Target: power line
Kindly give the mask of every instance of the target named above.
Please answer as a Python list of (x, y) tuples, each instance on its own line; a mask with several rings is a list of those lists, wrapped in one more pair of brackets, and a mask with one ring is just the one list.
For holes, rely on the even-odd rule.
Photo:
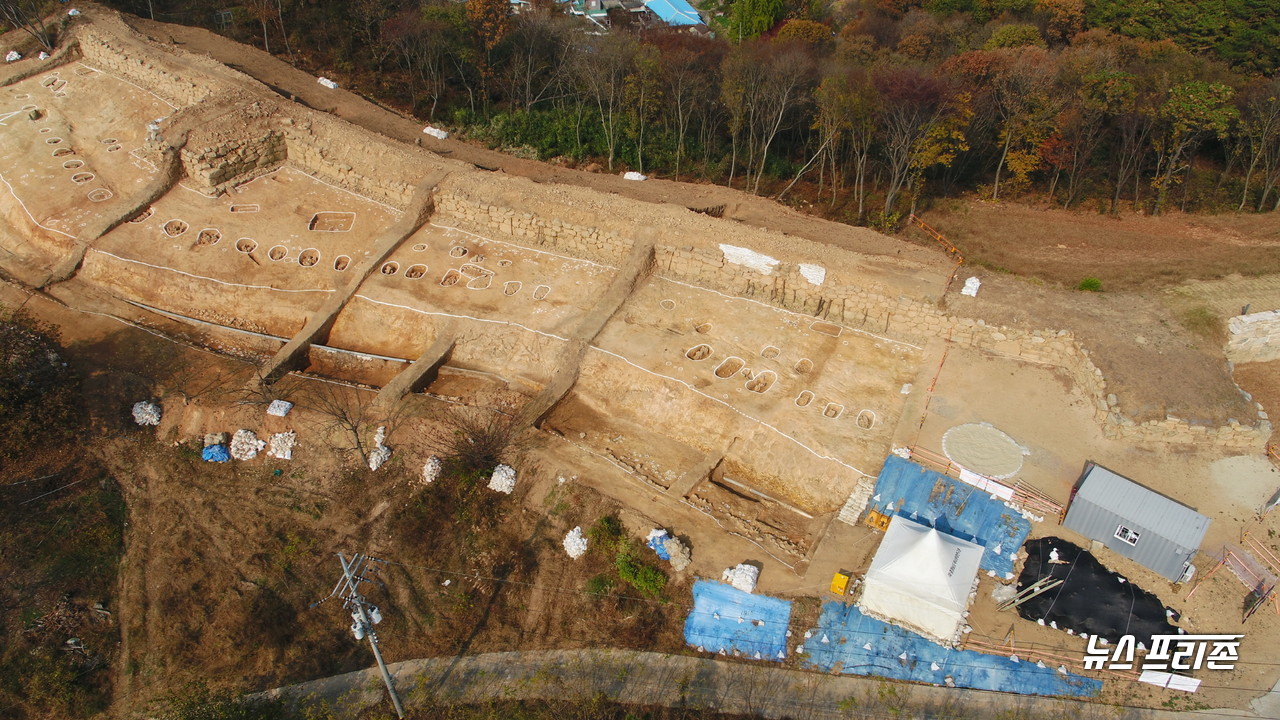
[(341, 552), (337, 554), (343, 573), (329, 595), (312, 604), (312, 609), (335, 597), (342, 597), (344, 609), (351, 609), (352, 620), (351, 631), (357, 640), (367, 637), (398, 717), (403, 720), (404, 710), (378, 646), (378, 638), (373, 626), (381, 622), (381, 612), (377, 606), (369, 604), (359, 590), (361, 583), (371, 582), (381, 585), (378, 581), (365, 577), (362, 572), (375, 573), (376, 569), (369, 562), (382, 562), (356, 552), (349, 562)]

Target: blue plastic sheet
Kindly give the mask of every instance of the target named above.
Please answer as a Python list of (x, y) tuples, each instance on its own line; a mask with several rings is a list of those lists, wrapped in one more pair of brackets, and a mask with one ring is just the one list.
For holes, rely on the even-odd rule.
[(667, 535), (660, 536), (648, 539), (647, 546), (654, 550), (659, 558), (666, 561), (670, 561), (671, 557), (665, 546), (665, 542), (671, 536)]
[(889, 455), (878, 477), (870, 508), (886, 515), (901, 515), (949, 534), (972, 541), (986, 547), (979, 568), (996, 573), (1002, 579), (1012, 579), (1015, 554), (1025, 541), (1030, 531), (1030, 523), (1017, 511), (1005, 506), (1004, 501), (977, 488), (894, 455)]
[(1068, 673), (1062, 673), (1052, 666), (1040, 667), (1036, 662), (1024, 661), (1016, 662), (1006, 657), (967, 650), (948, 649), (906, 630), (863, 615), (855, 606), (834, 601), (823, 604), (818, 627), (810, 631), (811, 637), (804, 640), (804, 662), (826, 672), (839, 668), (845, 674), (882, 677), (943, 685), (948, 677), (959, 687), (1032, 695), (1094, 697), (1101, 691), (1102, 681)]
[(226, 446), (221, 444), (217, 444), (204, 447), (202, 454), (203, 460), (209, 462), (226, 462), (230, 460), (229, 452)]
[(694, 606), (685, 621), (684, 634), (687, 645), (710, 652), (739, 655), (755, 659), (780, 661), (786, 657), (787, 632), (792, 602), (770, 597), (744, 592), (723, 583), (699, 579), (693, 586)]

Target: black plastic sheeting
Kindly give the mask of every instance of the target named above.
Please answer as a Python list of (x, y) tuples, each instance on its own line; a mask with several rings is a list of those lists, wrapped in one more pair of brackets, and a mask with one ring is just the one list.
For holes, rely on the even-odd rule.
[[(1180, 631), (1168, 622), (1165, 607), (1158, 598), (1117, 573), (1110, 571), (1088, 552), (1054, 536), (1028, 541), (1024, 546), (1028, 556), (1016, 586), (1020, 591), (1044, 577), (1062, 578), (1064, 583), (1020, 605), (1018, 611), (1021, 617), (1033, 621), (1043, 619), (1045, 624), (1055, 623), (1059, 629), (1100, 636), (1114, 642), (1127, 633), (1149, 648), (1151, 636), (1157, 634), (1175, 634)], [(1057, 552), (1057, 563), (1049, 562), (1054, 548)]]

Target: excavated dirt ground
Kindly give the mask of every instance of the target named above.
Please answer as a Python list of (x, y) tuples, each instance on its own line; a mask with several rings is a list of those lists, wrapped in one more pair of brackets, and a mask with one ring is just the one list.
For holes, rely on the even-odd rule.
[[(127, 482), (131, 521), (121, 595), (120, 707), (136, 707), (189, 667), (213, 677), (237, 676), (256, 686), (348, 669), (363, 662), (332, 615), (300, 612), (332, 575), (331, 551), (357, 549), (398, 559), (385, 602), (398, 608), (385, 651), (398, 658), (449, 651), (619, 643), (675, 649), (681, 607), (569, 600), (549, 588), (579, 588), (609, 562), (569, 563), (557, 545), (565, 532), (619, 506), (631, 531), (668, 526), (694, 547), (693, 572), (707, 577), (743, 560), (761, 562), (763, 591), (801, 597), (821, 596), (835, 569), (865, 570), (880, 534), (834, 519), (859, 479), (874, 474), (892, 445), (940, 450), (943, 433), (959, 424), (989, 422), (1029, 451), (1018, 478), (1064, 502), (1084, 460), (1095, 460), (1196, 507), (1214, 520), (1198, 563), (1201, 578), (1213, 567), (1212, 553), (1248, 525), (1274, 549), (1275, 515), (1249, 522), (1280, 482), (1260, 454), (1118, 441), (1104, 437), (1090, 399), (1062, 369), (934, 340), (914, 345), (644, 272), (619, 293), (620, 268), (470, 233), (433, 221), (416, 230), (381, 262), (334, 319), (325, 344), (348, 352), (311, 348), (311, 371), (382, 386), (444, 332), (456, 333), (456, 347), (427, 389), (385, 415), (397, 455), (382, 475), (354, 471), (324, 382), (305, 383), (310, 398), (286, 424), (239, 400), (255, 370), (245, 363), (182, 348), (137, 355), (164, 361), (120, 371), (157, 382), (167, 413), (155, 440), (136, 430), (102, 449)], [(989, 270), (959, 273), (984, 279), (978, 298), (938, 294), (951, 270), (939, 250), (812, 218), (726, 188), (655, 181), (637, 183), (515, 159), (461, 143), (423, 138), (420, 126), (343, 91), (330, 91), (275, 58), (199, 30), (132, 20), (145, 34), (228, 63), (307, 105), (451, 158), (594, 194), (686, 206), (726, 205), (724, 236), (696, 242), (732, 241), (733, 220), (825, 243), (821, 261), (868, 284), (939, 300), (950, 314), (1016, 327), (1073, 331), (1102, 372), (1123, 413), (1138, 421), (1171, 415), (1209, 424), (1256, 422), (1256, 408), (1234, 384), (1214, 334), (1180, 314), (1203, 303), (1224, 318), (1242, 294), (1262, 306), (1280, 296), (1280, 284), (1261, 277), (1240, 291), (1229, 279), (1166, 285), (1168, 263), (1194, 253), (1215, 221), (1185, 227), (1185, 244), (1154, 249), (1156, 238), (1179, 220), (1125, 222), (1124, 252), (1158, 254), (1150, 263), (1128, 261), (1127, 291), (1084, 294)], [(184, 180), (138, 216), (94, 240), (76, 277), (33, 297), (6, 284), (3, 298), (61, 323), (75, 351), (104, 358), (170, 342), (137, 334), (104, 313), (257, 361), (277, 351), (371, 254), (370, 243), (402, 216), (395, 209), (320, 181), (290, 164), (210, 198)], [(74, 249), (74, 236), (99, 215), (120, 214), (157, 169), (142, 147), (147, 121), (178, 110), (148, 91), (79, 61), (0, 88), (1, 263), (10, 275), (37, 284)], [(412, 484), (431, 436), (459, 403), (514, 411), (541, 394), (572, 360), (578, 379), (521, 455), (518, 496), (484, 500), (479, 519)], [(986, 261), (1030, 275), (1051, 255), (1052, 275), (1117, 248), (1075, 241), (1031, 244), (980, 208), (953, 216), (957, 240), (996, 258), (994, 247), (1029, 263)], [(1230, 574), (1217, 573), (1195, 596), (1104, 550), (1098, 558), (1186, 613), (1194, 630), (1231, 632), (1243, 592)], [(1208, 680), (1199, 702), (1240, 708), (1275, 682), (1277, 618), (1268, 610), (1248, 622), (1239, 671)], [(296, 459), (208, 467), (172, 444), (241, 426), (265, 433), (295, 426), (304, 438)], [(1214, 250), (1211, 276), (1269, 270), (1275, 240), (1271, 226), (1241, 224)], [(1266, 409), (1280, 402), (1273, 366), (1237, 367), (1235, 377)], [(974, 632), (1000, 645), (1014, 622), (985, 601), (974, 607)], [(1077, 640), (1019, 621), (1014, 636), (1078, 657)], [(1166, 695), (1122, 681), (1109, 699), (1161, 703)], [(622, 302), (597, 335), (582, 328), (617, 296)], [(1066, 214), (1005, 213), (1053, 225), (1075, 222)], [(340, 389), (345, 403), (365, 413), (372, 394)], [(1033, 529), (1035, 535), (1065, 534), (1050, 518)], [(516, 587), (501, 575), (537, 567)], [(1100, 231), (1080, 218), (1085, 236)], [(950, 235), (946, 214), (934, 223)], [(30, 103), (46, 112), (29, 120)]]

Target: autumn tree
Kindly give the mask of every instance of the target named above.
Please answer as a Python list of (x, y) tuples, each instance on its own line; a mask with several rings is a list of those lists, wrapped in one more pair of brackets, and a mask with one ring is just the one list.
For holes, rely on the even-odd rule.
[(1034, 47), (1045, 47), (1045, 42), (1036, 26), (1027, 24), (1009, 24), (998, 27), (984, 44), (982, 49), (993, 50), (1007, 48)]
[(852, 171), (854, 197), (857, 204), (857, 217), (862, 221), (866, 215), (867, 177), (872, 148), (877, 129), (879, 99), (868, 73), (861, 67), (840, 67), (824, 79), (815, 92), (817, 111), (815, 127), (819, 132), (826, 150), (825, 160), (829, 167), (832, 180), (832, 204), (836, 199), (837, 180), (846, 159)]
[[(954, 109), (952, 89), (947, 81), (923, 67), (882, 67), (873, 72), (872, 83), (881, 101), (878, 134), (881, 157), (887, 176), (883, 212), (886, 222), (892, 218), (899, 195), (915, 173), (923, 171), (921, 152), (928, 145), (926, 138), (937, 137), (943, 127), (947, 112)], [(928, 153), (941, 159), (945, 154)]]
[(1062, 207), (1069, 208), (1078, 197), (1083, 179), (1109, 129), (1108, 120), (1132, 103), (1133, 86), (1128, 75), (1115, 70), (1103, 68), (1090, 72), (1082, 77), (1060, 78), (1058, 91), (1067, 100), (1054, 121), (1055, 131), (1046, 148), (1046, 158), (1055, 166), (1055, 176), (1049, 190), (1050, 198), (1054, 195), (1058, 170), (1067, 176)]
[(1070, 42), (1073, 37), (1084, 29), (1085, 23), (1085, 0), (1036, 0), (1035, 7), (1036, 13), (1041, 16), (1045, 25), (1047, 38), (1055, 45), (1064, 45)]
[(745, 151), (747, 179), (753, 193), (758, 192), (772, 144), (784, 128), (794, 121), (800, 107), (811, 99), (810, 89), (815, 79), (815, 64), (807, 49), (793, 43), (771, 43), (757, 42), (740, 47), (726, 59), (723, 72), (722, 99), (729, 111), (733, 149), (729, 181), (732, 185), (739, 146)]
[(1262, 172), (1264, 181), (1262, 195), (1258, 205), (1259, 212), (1276, 180), (1275, 165), (1280, 164), (1280, 77), (1250, 85), (1239, 97), (1239, 122), (1236, 134), (1246, 156), (1246, 168), (1240, 202), (1237, 211), (1243, 210), (1249, 199), (1251, 181), (1258, 172)]
[(792, 19), (786, 21), (779, 30), (776, 37), (779, 41), (788, 42), (798, 42), (806, 44), (821, 52), (827, 52), (834, 43), (834, 39), (830, 28), (822, 23), (804, 19)]
[[(395, 51), (393, 44), (382, 33), (385, 21), (391, 16), (394, 10), (393, 3), (389, 3), (384, 0), (349, 0), (347, 11), (349, 17), (353, 20), (352, 29), (359, 40), (361, 49), (371, 59), (374, 71), (380, 71), (387, 57)], [(264, 5), (274, 5), (274, 2), (263, 2)], [(264, 21), (264, 34), (266, 26)]]
[(1192, 148), (1206, 137), (1221, 137), (1239, 113), (1232, 102), (1234, 90), (1225, 84), (1194, 80), (1173, 87), (1167, 99), (1158, 111), (1159, 131), (1155, 138), (1157, 158), (1156, 174), (1153, 183), (1157, 189), (1154, 207), (1155, 214), (1160, 214), (1165, 208), (1170, 187), (1183, 169), (1182, 162)]
[(484, 88), (484, 102), (487, 108), (489, 86), (495, 74), (494, 59), (494, 51), (507, 35), (510, 27), (509, 13), (510, 3), (506, 0), (465, 0), (467, 24), (472, 31), (478, 53), (475, 58)]
[(432, 2), (423, 5), (420, 9), (406, 9), (387, 19), (381, 28), (381, 36), (406, 72), (411, 106), (417, 111), (420, 98), (424, 93), (430, 103), (426, 111), (427, 120), (434, 118), (438, 105), (445, 95), (453, 66), (452, 58), (468, 55), (463, 40), (466, 32), (462, 6), (449, 2)]

